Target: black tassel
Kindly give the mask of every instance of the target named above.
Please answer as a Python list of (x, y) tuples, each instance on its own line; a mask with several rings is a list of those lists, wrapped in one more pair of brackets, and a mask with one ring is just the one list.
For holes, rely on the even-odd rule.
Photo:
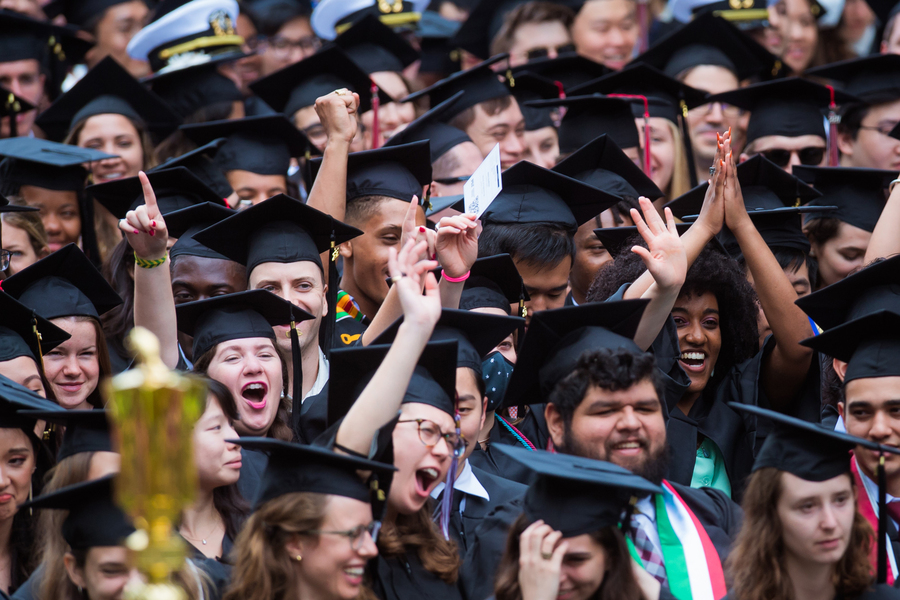
[(683, 144), (687, 161), (689, 174), (689, 179), (691, 188), (696, 187), (698, 183), (696, 172), (696, 163), (693, 151), (689, 130), (689, 126), (687, 120), (688, 109), (684, 100), (680, 100), (680, 104), (682, 115), (680, 122), (683, 140)]
[(878, 488), (878, 531), (877, 554), (877, 583), (886, 583), (887, 579), (887, 550), (886, 546), (887, 526), (886, 494), (885, 459), (883, 453), (880, 456), (877, 470)]
[(290, 333), (292, 357), (293, 382), (292, 391), (292, 428), (294, 432), (295, 439), (299, 439), (299, 420), (303, 395), (302, 391), (303, 383), (301, 352), (299, 340), (299, 333), (297, 330), (295, 321), (292, 320), (290, 326)]

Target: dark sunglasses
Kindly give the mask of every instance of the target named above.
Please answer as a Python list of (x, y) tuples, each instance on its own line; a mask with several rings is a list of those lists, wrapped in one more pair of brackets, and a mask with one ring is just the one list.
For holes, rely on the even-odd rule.
[[(531, 60), (547, 57), (549, 54), (549, 48), (535, 48), (526, 52), (526, 59)], [(556, 53), (559, 55), (576, 52), (576, 48), (574, 44), (565, 44), (555, 48)]]
[(450, 185), (461, 182), (465, 182), (470, 179), (471, 175), (467, 175), (465, 176), (461, 176), (442, 178), (438, 178), (434, 179), (435, 182), (441, 184), (446, 185)]
[(794, 151), (783, 149), (772, 149), (759, 152), (766, 158), (781, 168), (787, 167), (790, 162), (792, 155), (796, 153), (801, 163), (808, 166), (816, 166), (820, 164), (825, 156), (826, 148), (820, 147), (808, 147)]

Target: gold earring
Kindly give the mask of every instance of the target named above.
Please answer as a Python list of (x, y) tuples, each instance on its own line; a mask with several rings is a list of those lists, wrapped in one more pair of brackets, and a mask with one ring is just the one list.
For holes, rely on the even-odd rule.
[(302, 557), (299, 553), (297, 556), (296, 554), (295, 560), (298, 562), (302, 561)]
[[(29, 490), (28, 501), (31, 502), (33, 498), (33, 485), (34, 484), (30, 485)], [(33, 510), (30, 506), (29, 509), (29, 516), (33, 516)]]

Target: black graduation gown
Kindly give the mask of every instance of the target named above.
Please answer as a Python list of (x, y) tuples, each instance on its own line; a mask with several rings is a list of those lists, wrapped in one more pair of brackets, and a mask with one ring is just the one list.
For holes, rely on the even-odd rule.
[(426, 570), (416, 554), (407, 553), (403, 558), (391, 557), (387, 558), (380, 555), (369, 563), (373, 584), (373, 591), (380, 600), (409, 600), (413, 599), (432, 600), (464, 600), (459, 584), (447, 584), (432, 573)]
[(350, 346), (359, 339), (368, 327), (368, 318), (360, 322), (349, 316), (345, 316), (338, 319), (335, 323), (335, 338), (334, 347), (338, 348)]
[(246, 449), (242, 447), (241, 450), (242, 464), (240, 476), (238, 482), (238, 488), (242, 496), (252, 504), (256, 497), (260, 484), (262, 474), (266, 467), (267, 463), (267, 457), (265, 453), (255, 450)]
[(214, 600), (221, 598), (230, 582), (232, 567), (227, 561), (233, 549), (233, 540), (226, 534), (223, 539), (223, 551), (221, 559), (207, 557), (199, 550), (186, 540), (188, 551), (188, 557), (196, 567), (207, 575), (212, 583), (212, 588), (210, 592)]
[[(470, 464), (484, 472), (512, 481), (527, 485), (531, 472), (527, 467), (503, 454), (492, 450), (493, 445), (502, 444), (520, 446), (521, 442), (497, 419), (489, 434), (487, 448), (483, 450), (478, 446), (469, 458)], [(549, 441), (549, 436), (544, 415), (544, 404), (530, 406), (527, 415), (520, 424), (514, 425), (539, 449), (546, 449)]]
[(306, 444), (310, 444), (326, 430), (329, 385), (327, 381), (322, 390), (317, 394), (307, 397), (302, 403), (298, 414), (292, 415), (293, 427), (295, 441)]
[(41, 563), (31, 574), (27, 580), (15, 590), (11, 596), (6, 596), (0, 590), (0, 598), (11, 598), (14, 600), (34, 600), (38, 597), (39, 591), (44, 579), (45, 571), (45, 564)]

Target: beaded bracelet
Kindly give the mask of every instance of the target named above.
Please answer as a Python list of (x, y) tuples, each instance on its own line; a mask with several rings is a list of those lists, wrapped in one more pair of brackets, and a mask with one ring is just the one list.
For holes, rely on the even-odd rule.
[(469, 278), (471, 271), (467, 271), (464, 275), (456, 278), (448, 276), (445, 271), (444, 272), (442, 268), (442, 278), (448, 282), (457, 283), (466, 281)]
[(165, 263), (166, 259), (166, 255), (159, 259), (151, 260), (143, 259), (135, 256), (135, 264), (139, 267), (146, 269), (151, 269), (159, 266)]

